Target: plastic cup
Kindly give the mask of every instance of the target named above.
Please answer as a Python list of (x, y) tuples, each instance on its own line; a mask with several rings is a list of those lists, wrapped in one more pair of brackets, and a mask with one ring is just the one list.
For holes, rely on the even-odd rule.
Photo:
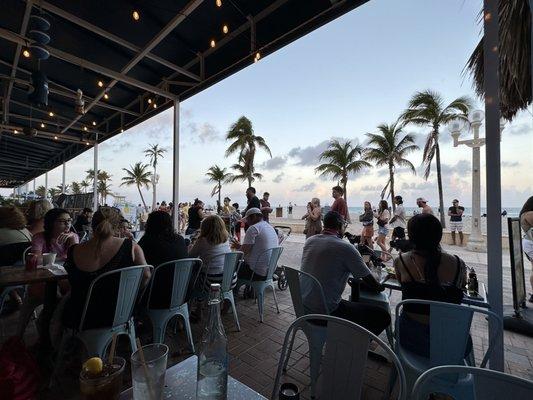
[(133, 400), (161, 400), (164, 385), (166, 368), (167, 368), (168, 346), (161, 344), (151, 344), (142, 347), (145, 364), (141, 360), (140, 349), (133, 353), (131, 357), (132, 380), (133, 386)]
[(122, 378), (126, 363), (124, 358), (119, 357), (115, 357), (111, 366), (105, 364), (103, 373), (98, 376), (92, 376), (83, 371), (80, 374), (80, 391), (83, 400), (118, 400), (122, 389)]
[(38, 255), (34, 253), (27, 253), (25, 261), (25, 267), (27, 271), (32, 271), (36, 269), (38, 264)]
[(43, 256), (43, 265), (46, 266), (52, 266), (55, 262), (56, 257), (56, 253), (43, 253), (42, 258)]

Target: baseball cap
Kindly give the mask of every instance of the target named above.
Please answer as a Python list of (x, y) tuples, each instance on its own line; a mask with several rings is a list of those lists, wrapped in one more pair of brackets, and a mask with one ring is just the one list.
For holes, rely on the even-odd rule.
[(245, 218), (247, 218), (252, 215), (257, 214), (263, 215), (262, 214), (259, 208), (254, 207), (249, 209), (248, 209), (245, 214)]
[(421, 197), (420, 197), (416, 199), (418, 200), (416, 201), (424, 202), (422, 203), (427, 203), (427, 200), (425, 198)]

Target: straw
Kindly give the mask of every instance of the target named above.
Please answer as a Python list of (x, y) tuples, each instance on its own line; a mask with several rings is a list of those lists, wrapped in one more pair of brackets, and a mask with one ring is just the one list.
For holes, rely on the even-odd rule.
[(108, 364), (112, 365), (114, 359), (116, 347), (117, 335), (116, 333), (113, 333), (111, 347), (110, 354), (109, 352)]
[(136, 338), (136, 343), (138, 348), (139, 354), (144, 371), (148, 388), (148, 392), (150, 400), (155, 398), (152, 386), (151, 378), (150, 377), (142, 348), (142, 345), (139, 338)]

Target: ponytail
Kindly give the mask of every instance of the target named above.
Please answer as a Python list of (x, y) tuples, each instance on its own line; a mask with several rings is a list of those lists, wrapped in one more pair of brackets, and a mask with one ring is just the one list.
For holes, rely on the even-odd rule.
[(103, 242), (116, 234), (119, 228), (121, 217), (120, 210), (112, 207), (100, 207), (93, 217), (92, 222), (93, 236), (96, 241), (96, 253), (99, 253)]

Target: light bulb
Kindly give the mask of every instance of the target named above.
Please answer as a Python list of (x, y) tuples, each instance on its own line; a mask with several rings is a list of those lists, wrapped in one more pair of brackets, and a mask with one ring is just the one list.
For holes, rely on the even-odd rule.
[(119, 132), (123, 133), (124, 131), (124, 129), (120, 129), (122, 130)]
[(216, 3), (217, 7), (221, 7), (222, 5), (222, 0), (216, 0)]
[(109, 96), (106, 92), (104, 95), (104, 99), (108, 100), (109, 98)]
[(49, 116), (52, 117), (54, 116), (54, 113), (53, 112), (49, 112)]
[(30, 51), (28, 49), (24, 49), (22, 53), (25, 58), (29, 58), (31, 55)]
[(155, 109), (157, 108), (157, 104), (155, 102), (153, 105), (154, 110)]
[(87, 147), (89, 144), (89, 142), (86, 142)]
[(140, 15), (138, 11), (136, 10), (135, 9), (132, 13), (132, 17), (135, 21), (139, 21), (140, 17)]
[(94, 120), (92, 123), (93, 126), (96, 126), (96, 122)]
[(228, 26), (227, 25), (223, 25), (223, 26), (222, 30), (224, 34), (227, 34), (229, 30)]
[(100, 79), (97, 83), (98, 87), (103, 87), (104, 85), (102, 81)]
[(150, 104), (152, 103), (152, 99), (150, 98), (149, 97), (147, 101), (149, 105)]
[(14, 134), (18, 134), (19, 133), (17, 129), (15, 129), (14, 132)]
[(45, 128), (45, 124), (43, 123), (40, 124), (41, 128)]
[(261, 56), (259, 52), (257, 52), (255, 56), (256, 59), (259, 60)]
[(210, 45), (213, 49), (216, 45), (216, 43), (214, 39), (210, 41)]
[(58, 140), (58, 137), (56, 136), (53, 137), (55, 138), (53, 139)]
[(86, 126), (83, 128), (85, 132), (86, 130), (87, 132), (88, 128)]

